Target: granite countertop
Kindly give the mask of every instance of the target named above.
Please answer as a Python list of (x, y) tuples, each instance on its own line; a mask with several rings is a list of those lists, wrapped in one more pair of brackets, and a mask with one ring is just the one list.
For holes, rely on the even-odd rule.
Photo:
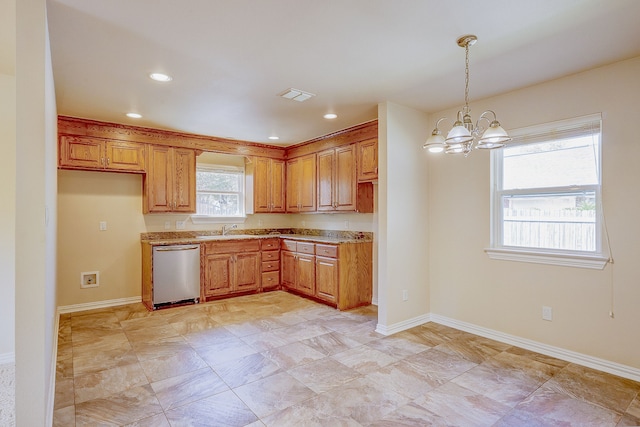
[(248, 234), (230, 234), (226, 235), (216, 234), (199, 234), (199, 232), (171, 232), (143, 233), (141, 236), (141, 242), (157, 246), (164, 245), (198, 244), (203, 242), (216, 241), (228, 241), (254, 239), (280, 238), (306, 241), (316, 243), (325, 243), (332, 244), (351, 243), (372, 242), (372, 233), (350, 232), (328, 232), (313, 230), (302, 230), (302, 233), (296, 233), (296, 228), (285, 233), (274, 232), (272, 229), (268, 233), (260, 234), (258, 230), (248, 230)]

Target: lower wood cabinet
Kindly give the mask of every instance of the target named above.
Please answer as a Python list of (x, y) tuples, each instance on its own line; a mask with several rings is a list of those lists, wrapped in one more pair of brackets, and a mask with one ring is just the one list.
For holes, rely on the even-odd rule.
[(261, 257), (259, 240), (250, 240), (240, 241), (210, 242), (203, 244), (204, 249), (202, 255), (202, 294), (201, 299), (204, 301), (218, 297), (245, 292), (258, 291), (260, 287), (261, 271), (260, 267)]
[(372, 295), (372, 242), (363, 242), (343, 243), (334, 245), (304, 242), (286, 239), (282, 241), (281, 252), (281, 262), (282, 284), (286, 289), (305, 295), (343, 310), (370, 304)]

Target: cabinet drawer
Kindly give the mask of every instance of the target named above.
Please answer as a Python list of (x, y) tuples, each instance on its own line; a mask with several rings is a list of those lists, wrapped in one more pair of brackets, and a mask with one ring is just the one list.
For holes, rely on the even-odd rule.
[(274, 239), (269, 238), (271, 239), (266, 239), (262, 240), (262, 250), (265, 251), (277, 250), (280, 249), (280, 239), (278, 238), (272, 238)]
[(309, 243), (297, 242), (297, 252), (300, 253), (310, 254), (312, 255), (314, 254), (314, 250), (315, 244), (313, 243)]
[(283, 240), (281, 246), (283, 250), (291, 251), (292, 252), (296, 252), (296, 242), (292, 240)]
[(262, 272), (268, 272), (275, 271), (279, 270), (279, 262), (280, 261), (277, 260), (273, 261), (266, 261), (262, 262)]
[(338, 247), (333, 245), (316, 244), (316, 255), (333, 258), (337, 258), (338, 256)]
[(279, 271), (274, 271), (270, 272), (266, 272), (262, 273), (262, 287), (265, 288), (269, 288), (274, 287), (279, 285), (280, 280)]
[(280, 251), (275, 250), (277, 251), (264, 251), (263, 250), (261, 259), (264, 263), (264, 261), (276, 261), (280, 259)]
[(259, 252), (260, 248), (260, 242), (256, 238), (251, 240), (237, 241), (211, 242), (205, 243), (205, 250), (206, 254), (236, 253), (241, 252)]

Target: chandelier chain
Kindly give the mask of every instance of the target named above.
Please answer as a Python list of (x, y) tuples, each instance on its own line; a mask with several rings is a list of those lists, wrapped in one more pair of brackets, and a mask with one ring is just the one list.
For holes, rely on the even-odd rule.
[(468, 42), (465, 46), (465, 106), (468, 111), (469, 109), (468, 105), (469, 91), (469, 44)]

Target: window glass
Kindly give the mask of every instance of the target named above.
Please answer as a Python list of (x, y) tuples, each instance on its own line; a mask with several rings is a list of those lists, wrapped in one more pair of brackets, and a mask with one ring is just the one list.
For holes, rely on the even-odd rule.
[(221, 217), (231, 217), (244, 216), (244, 172), (241, 170), (216, 167), (202, 165), (198, 165), (196, 172), (196, 178), (197, 198), (196, 202), (197, 208), (197, 215), (203, 215)]
[(596, 254), (601, 253), (600, 162), (600, 118), (591, 116), (582, 120), (573, 120), (570, 124), (562, 123), (561, 131), (556, 131), (557, 123), (529, 128), (514, 138), (514, 143), (492, 153), (492, 173), (494, 184), (492, 188), (493, 207), (492, 248), (525, 248), (538, 251), (569, 252), (588, 252)]

